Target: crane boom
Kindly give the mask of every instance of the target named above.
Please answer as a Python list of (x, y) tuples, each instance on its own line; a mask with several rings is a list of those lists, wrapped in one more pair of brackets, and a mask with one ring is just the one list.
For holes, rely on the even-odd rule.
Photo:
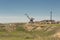
[(29, 15), (27, 14), (25, 14), (30, 21), (29, 23), (33, 23), (34, 18), (33, 17), (29, 17)]
[(28, 14), (24, 14), (28, 17), (29, 20), (30, 18)]

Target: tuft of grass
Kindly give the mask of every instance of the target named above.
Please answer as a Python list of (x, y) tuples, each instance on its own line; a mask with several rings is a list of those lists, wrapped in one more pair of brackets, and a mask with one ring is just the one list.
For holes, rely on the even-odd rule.
[(21, 24), (20, 26), (18, 26), (16, 27), (16, 31), (25, 31), (25, 30)]

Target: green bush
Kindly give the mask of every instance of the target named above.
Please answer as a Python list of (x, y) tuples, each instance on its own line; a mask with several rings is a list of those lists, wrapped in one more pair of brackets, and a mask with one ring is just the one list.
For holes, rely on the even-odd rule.
[(24, 31), (26, 30), (22, 27), (24, 26), (19, 26), (15, 29), (18, 31)]
[(0, 33), (1, 32), (7, 31), (4, 29), (0, 29)]

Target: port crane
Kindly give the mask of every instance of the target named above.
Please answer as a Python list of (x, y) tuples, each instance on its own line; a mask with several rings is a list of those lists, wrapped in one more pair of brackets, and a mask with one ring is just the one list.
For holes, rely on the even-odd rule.
[(25, 14), (30, 21), (28, 22), (31, 23), (35, 23), (33, 22), (34, 18), (32, 17), (30, 17), (27, 13)]

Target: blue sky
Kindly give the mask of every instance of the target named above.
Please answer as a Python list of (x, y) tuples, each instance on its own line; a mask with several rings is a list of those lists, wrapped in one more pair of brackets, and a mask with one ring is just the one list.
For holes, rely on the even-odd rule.
[(59, 22), (60, 18), (59, 20), (60, 16), (60, 0), (0, 0), (0, 22), (4, 23), (13, 22), (23, 22), (30, 21), (28, 19), (24, 14), (26, 13), (30, 15), (30, 16), (35, 18), (36, 22), (38, 19), (38, 21), (40, 20), (51, 19), (49, 18), (50, 16), (50, 12), (52, 7), (53, 18), (54, 20), (58, 20)]

